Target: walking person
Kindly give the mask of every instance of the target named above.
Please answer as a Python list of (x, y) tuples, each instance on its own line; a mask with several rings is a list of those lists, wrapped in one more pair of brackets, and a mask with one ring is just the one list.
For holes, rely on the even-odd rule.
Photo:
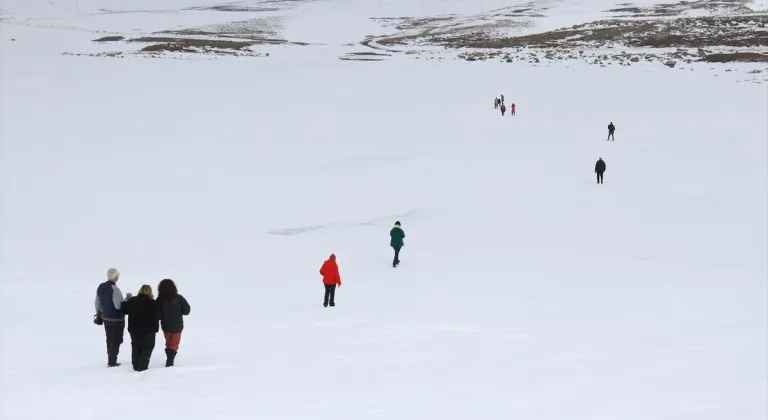
[[(107, 272), (107, 280), (99, 285), (96, 292), (95, 304), (96, 318), (97, 323), (103, 324), (105, 330), (108, 361), (107, 367), (116, 367), (122, 365), (117, 362), (120, 346), (123, 342), (125, 327), (125, 314), (121, 310), (121, 306), (124, 299), (121, 291), (117, 284), (120, 274), (116, 268), (110, 268)], [(129, 292), (127, 298), (132, 296)]]
[(615, 129), (615, 127), (613, 123), (611, 121), (608, 126), (608, 138), (607, 140), (615, 141), (614, 135)]
[(395, 225), (390, 231), (390, 245), (394, 250), (393, 267), (397, 267), (400, 263), (399, 256), (401, 248), (404, 246), (404, 242), (405, 234), (401, 227), (401, 223), (398, 221), (396, 221)]
[(337, 286), (341, 287), (341, 282), (338, 265), (336, 261), (336, 254), (331, 254), (329, 258), (324, 262), (319, 271), (323, 278), (322, 280), (325, 288), (323, 307), (328, 307), (329, 306), (335, 307), (335, 290)]
[(178, 352), (184, 324), (183, 316), (190, 315), (191, 308), (185, 297), (178, 293), (177, 287), (172, 279), (163, 279), (158, 286), (158, 295), (157, 300), (159, 311), (159, 316), (165, 340), (166, 367), (174, 366), (175, 358)]
[(600, 157), (598, 161), (596, 162), (595, 167), (595, 172), (597, 175), (597, 183), (602, 184), (603, 182), (603, 175), (606, 169), (606, 164), (601, 157)]
[(516, 107), (515, 103), (512, 103), (510, 109), (510, 114), (511, 116), (515, 116), (516, 111)]
[(500, 104), (501, 103), (499, 98), (495, 98), (494, 103), (494, 108), (497, 109), (499, 108)]
[(503, 116), (505, 115), (506, 107), (504, 104), (502, 104), (500, 109), (501, 111), (501, 115)]
[(504, 102), (504, 95), (502, 95), (504, 94), (500, 95), (500, 102), (503, 106)]
[(159, 307), (154, 299), (151, 286), (145, 284), (141, 286), (137, 296), (130, 298), (122, 303), (122, 310), (128, 317), (128, 331), (131, 337), (132, 355), (132, 361), (133, 369), (139, 372), (147, 370), (149, 365), (150, 359), (156, 343), (156, 335), (159, 330)]

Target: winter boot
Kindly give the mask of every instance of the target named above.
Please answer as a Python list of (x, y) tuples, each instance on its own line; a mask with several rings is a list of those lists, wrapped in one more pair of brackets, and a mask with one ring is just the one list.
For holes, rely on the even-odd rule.
[(121, 364), (117, 362), (117, 354), (112, 354), (108, 353), (108, 367), (116, 367), (121, 365)]
[(165, 351), (167, 358), (165, 367), (170, 367), (174, 366), (174, 362), (177, 352), (173, 350), (169, 349), (166, 349)]

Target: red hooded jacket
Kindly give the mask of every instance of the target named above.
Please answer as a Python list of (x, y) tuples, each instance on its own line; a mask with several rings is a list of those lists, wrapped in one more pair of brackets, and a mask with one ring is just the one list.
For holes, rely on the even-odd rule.
[(335, 254), (331, 254), (328, 260), (324, 262), (319, 272), (323, 277), (323, 283), (327, 285), (336, 285), (341, 286), (340, 276)]

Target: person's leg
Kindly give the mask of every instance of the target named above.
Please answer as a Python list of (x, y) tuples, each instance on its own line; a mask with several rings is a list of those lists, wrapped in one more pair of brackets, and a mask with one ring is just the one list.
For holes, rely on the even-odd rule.
[(394, 258), (396, 266), (397, 265), (399, 265), (400, 261), (399, 256), (401, 249), (401, 247), (395, 247), (395, 254)]
[(595, 182), (600, 183), (600, 173), (598, 172), (596, 172), (596, 179), (597, 181)]
[(336, 285), (331, 285), (330, 288), (330, 299), (329, 303), (331, 307), (334, 307), (335, 305), (335, 293)]
[(181, 336), (181, 332), (169, 333), (164, 332), (166, 339), (166, 347), (165, 352), (167, 357), (166, 362), (166, 367), (170, 367), (174, 365), (175, 358), (179, 348)]
[(140, 334), (132, 333), (130, 334), (131, 342), (131, 362), (134, 370), (139, 370), (140, 362), (142, 351), (142, 338), (143, 338)]
[(330, 290), (330, 285), (328, 285), (324, 284), (324, 290), (325, 288), (323, 305), (326, 307), (327, 307), (329, 303), (331, 288)]
[(119, 348), (123, 341), (123, 338), (125, 326), (125, 322), (120, 322), (106, 321), (104, 322), (107, 344), (108, 362), (108, 366), (119, 366), (117, 359), (119, 352)]
[(138, 370), (147, 370), (150, 361), (151, 355), (155, 346), (155, 333), (146, 333), (141, 338), (141, 351), (139, 357), (138, 366)]

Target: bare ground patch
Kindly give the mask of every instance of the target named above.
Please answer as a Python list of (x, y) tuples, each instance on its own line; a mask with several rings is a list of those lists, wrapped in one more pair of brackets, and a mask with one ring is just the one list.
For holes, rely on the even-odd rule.
[(699, 61), (718, 62), (768, 62), (768, 13), (756, 13), (746, 6), (747, 0), (697, 0), (642, 7), (627, 2), (607, 12), (624, 15), (545, 32), (519, 36), (510, 35), (509, 28), (530, 28), (536, 16), (547, 11), (541, 3), (531, 3), (530, 7), (523, 7), (503, 9), (469, 20), (465, 17), (461, 20), (452, 17), (408, 19), (400, 18), (376, 18), (400, 31), (393, 34), (365, 39), (361, 44), (368, 47), (395, 51), (403, 47), (442, 47), (443, 51), (457, 51), (458, 57), (470, 61), (497, 59), (509, 62), (522, 61), (536, 63), (546, 60), (580, 60), (604, 66), (616, 64), (628, 66), (641, 61), (657, 61), (673, 68), (679, 64)]

